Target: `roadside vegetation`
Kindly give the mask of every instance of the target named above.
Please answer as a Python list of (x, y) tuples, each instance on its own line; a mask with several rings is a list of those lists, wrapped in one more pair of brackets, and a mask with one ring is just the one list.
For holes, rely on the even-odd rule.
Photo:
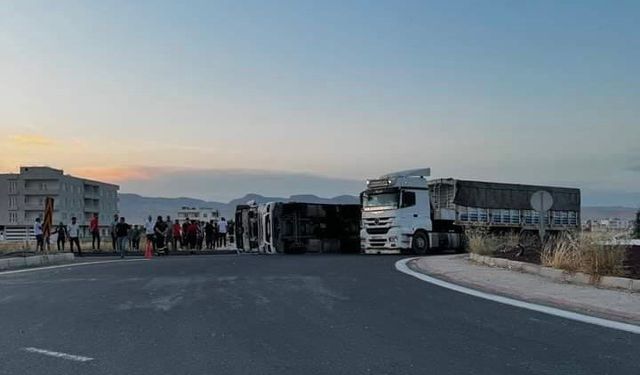
[[(0, 243), (0, 255), (27, 253), (36, 253), (36, 241), (13, 241), (11, 242), (6, 242)], [(91, 240), (79, 242), (83, 252), (92, 252), (92, 244)], [(101, 247), (102, 251), (113, 251), (111, 241), (109, 237), (108, 240), (102, 240)], [(51, 241), (50, 250), (46, 251), (49, 253), (58, 253), (55, 241)], [(146, 239), (142, 237), (140, 244), (140, 249), (144, 250), (146, 243)], [(70, 252), (69, 242), (67, 241), (65, 245), (65, 252)]]
[(548, 236), (542, 244), (536, 235), (511, 233), (501, 234), (490, 233), (483, 229), (473, 229), (467, 233), (467, 247), (469, 252), (487, 256), (492, 256), (530, 262), (571, 272), (584, 272), (594, 277), (607, 276), (628, 276), (632, 270), (627, 269), (625, 260), (629, 250), (627, 246), (618, 245), (610, 238), (604, 235), (585, 232), (581, 233), (573, 233), (569, 232), (556, 235)]

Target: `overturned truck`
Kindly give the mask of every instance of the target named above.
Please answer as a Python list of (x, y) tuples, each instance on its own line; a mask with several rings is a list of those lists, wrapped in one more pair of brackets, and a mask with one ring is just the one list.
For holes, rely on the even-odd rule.
[(329, 204), (286, 202), (272, 202), (258, 205), (241, 205), (236, 208), (236, 238), (238, 238), (238, 248), (243, 251), (271, 254), (278, 253), (303, 253), (307, 252), (324, 253), (357, 253), (360, 249), (359, 227), (361, 218), (361, 207), (357, 204)]

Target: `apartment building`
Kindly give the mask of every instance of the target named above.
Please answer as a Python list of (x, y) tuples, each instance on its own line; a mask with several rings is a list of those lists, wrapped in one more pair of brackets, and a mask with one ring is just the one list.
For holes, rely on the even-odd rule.
[(177, 212), (176, 216), (174, 216), (174, 219), (178, 219), (181, 224), (185, 222), (187, 219), (191, 220), (195, 220), (208, 222), (211, 220), (217, 221), (219, 217), (219, 211), (212, 208), (206, 208), (186, 207), (182, 206)]
[(94, 214), (98, 214), (102, 234), (107, 235), (112, 218), (118, 211), (118, 186), (112, 184), (80, 178), (64, 174), (63, 170), (40, 166), (26, 166), (20, 168), (19, 173), (0, 174), (0, 230), (4, 232), (4, 237), (8, 240), (29, 239), (32, 235), (32, 226), (37, 217), (43, 217), (45, 197), (50, 197), (54, 198), (54, 206), (53, 223), (70, 223), (72, 217), (76, 217), (85, 232), (88, 236), (88, 227), (90, 219)]

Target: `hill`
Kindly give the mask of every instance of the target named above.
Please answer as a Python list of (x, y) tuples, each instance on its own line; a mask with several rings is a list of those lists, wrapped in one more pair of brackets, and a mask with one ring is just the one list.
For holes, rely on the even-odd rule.
[[(272, 201), (343, 204), (356, 204), (360, 201), (357, 196), (343, 195), (331, 198), (324, 198), (313, 195), (293, 195), (287, 198), (281, 197), (267, 197), (257, 194), (247, 194), (240, 198), (234, 199), (227, 203), (214, 201), (208, 201), (186, 197), (174, 198), (152, 197), (145, 197), (137, 194), (121, 193), (119, 205), (121, 214), (133, 222), (141, 222), (150, 214), (154, 216), (160, 215), (165, 216), (169, 215), (174, 216), (178, 209), (184, 206), (193, 207), (208, 207), (216, 209), (225, 217), (233, 217), (236, 206), (252, 200), (258, 203), (263, 203)], [(636, 208), (616, 206), (584, 206), (582, 210), (582, 220), (615, 217), (626, 219), (635, 218)]]
[(156, 216), (160, 215), (165, 216), (175, 216), (177, 210), (183, 206), (192, 207), (205, 207), (219, 210), (222, 217), (233, 218), (236, 206), (252, 200), (258, 203), (263, 203), (275, 201), (288, 202), (324, 203), (341, 204), (357, 204), (360, 200), (354, 196), (344, 195), (331, 198), (324, 198), (313, 195), (294, 195), (287, 198), (281, 197), (267, 197), (257, 194), (248, 194), (240, 198), (234, 199), (227, 203), (212, 201), (208, 201), (185, 197), (174, 198), (152, 197), (145, 197), (137, 194), (123, 193), (119, 193), (119, 207), (121, 215), (125, 217), (132, 223), (143, 222), (148, 215)]

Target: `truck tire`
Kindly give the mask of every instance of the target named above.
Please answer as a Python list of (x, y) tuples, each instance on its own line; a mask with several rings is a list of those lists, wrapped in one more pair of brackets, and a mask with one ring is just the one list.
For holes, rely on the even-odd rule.
[(418, 231), (413, 235), (412, 242), (412, 252), (417, 255), (426, 255), (429, 251), (429, 239), (428, 234), (422, 231)]

